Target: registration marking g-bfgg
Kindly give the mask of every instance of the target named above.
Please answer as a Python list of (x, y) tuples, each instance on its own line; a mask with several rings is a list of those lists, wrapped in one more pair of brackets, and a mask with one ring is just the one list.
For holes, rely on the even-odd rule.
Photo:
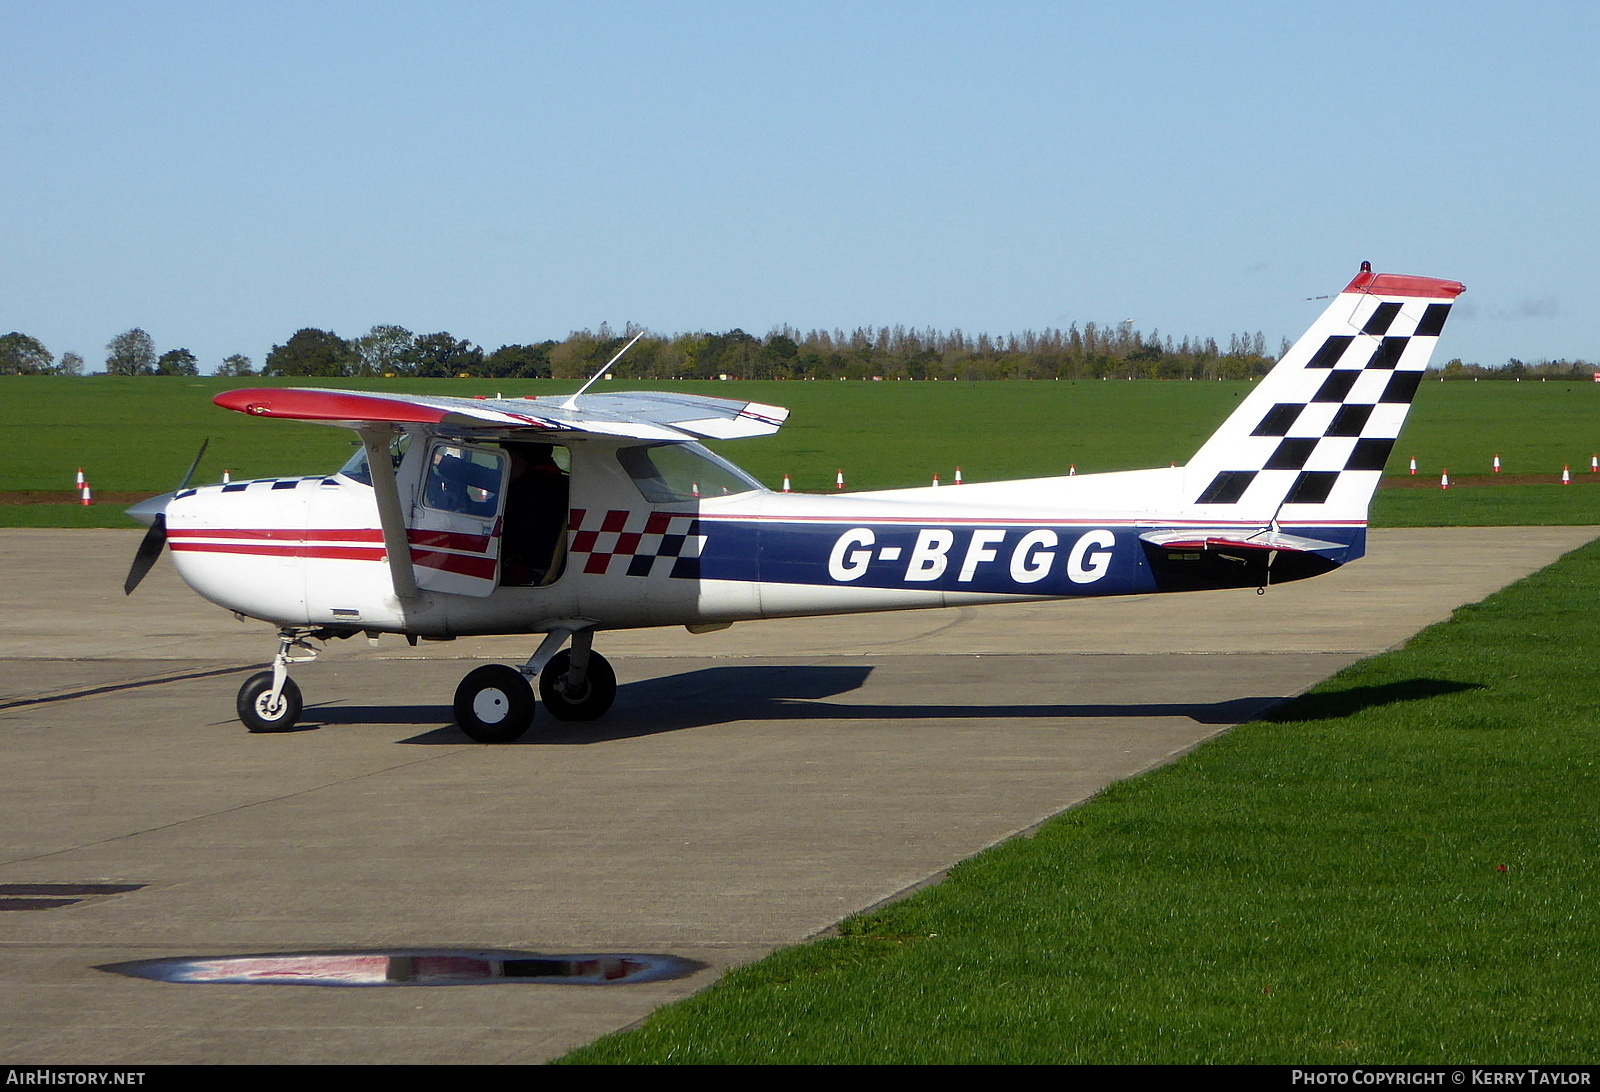
[[(960, 584), (972, 581), (982, 565), (1006, 564), (1011, 579), (1018, 584), (1034, 584), (1048, 577), (1062, 551), (1062, 536), (1055, 530), (1044, 528), (1027, 531), (1006, 551), (1007, 531), (1000, 529), (975, 529), (969, 533), (964, 547), (956, 549), (957, 529), (936, 527), (920, 529), (906, 559), (902, 579), (908, 583), (931, 582), (943, 578), (954, 563), (958, 565), (955, 578)], [(900, 545), (877, 546), (877, 534), (869, 527), (855, 527), (838, 536), (828, 558), (828, 575), (837, 582), (851, 582), (865, 576), (873, 562), (900, 562), (905, 552)], [(1107, 529), (1094, 529), (1079, 536), (1066, 552), (1065, 573), (1073, 583), (1086, 584), (1099, 580), (1110, 568), (1114, 535)]]

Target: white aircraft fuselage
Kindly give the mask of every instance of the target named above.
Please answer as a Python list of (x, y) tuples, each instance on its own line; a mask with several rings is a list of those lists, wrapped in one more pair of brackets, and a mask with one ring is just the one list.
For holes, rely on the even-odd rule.
[[(298, 389), (245, 389), (217, 396), (219, 406), (257, 416), (317, 421), (354, 429), (362, 451), (337, 473), (186, 488), (131, 510), (153, 526), (126, 585), (131, 592), (166, 541), (183, 580), (212, 603), (279, 627), (280, 649), (273, 671), (249, 681), (240, 695), (240, 716), (256, 731), (278, 730), (300, 710), (286, 670), (308, 639), (398, 633), (413, 638), (545, 633), (539, 649), (520, 669), (480, 667), (457, 690), (456, 718), (475, 739), (515, 739), (533, 713), (523, 677), (540, 676), (541, 697), (557, 716), (587, 720), (609, 708), (615, 678), (591, 645), (595, 632), (678, 624), (697, 630), (757, 619), (1048, 599), (1266, 586), (1321, 574), (1363, 556), (1368, 506), (1460, 284), (1427, 278), (1375, 274), (1364, 268), (1184, 467), (819, 496), (772, 492), (696, 441), (768, 434), (780, 427), (788, 411), (755, 403), (668, 393), (472, 399)], [(606, 677), (592, 695), (591, 664)]]

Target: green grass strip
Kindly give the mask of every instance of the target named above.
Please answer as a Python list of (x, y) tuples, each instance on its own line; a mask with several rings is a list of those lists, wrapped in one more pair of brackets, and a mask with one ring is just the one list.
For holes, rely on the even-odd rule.
[(1368, 514), (1371, 527), (1519, 526), (1540, 525), (1559, 526), (1581, 526), (1600, 523), (1600, 489), (1585, 481), (1582, 485), (1527, 484), (1415, 489), (1411, 488), (1379, 489), (1375, 494)]
[(1353, 666), (1259, 721), (1236, 728), (1168, 767), (1115, 786), (1039, 830), (962, 862), (941, 885), (843, 924), (843, 936), (792, 948), (730, 974), (715, 987), (562, 1059), (567, 1062), (1144, 1063), (1592, 1063), (1600, 1028), (1593, 997), (1600, 899), (1600, 610), (1600, 543), (1593, 543), (1389, 652)]
[[(757, 382), (617, 383), (621, 386), (755, 399), (791, 407), (791, 419), (776, 436), (711, 445), (775, 489), (788, 474), (795, 489), (830, 492), (841, 469), (851, 490), (928, 485), (936, 472), (949, 485), (958, 465), (969, 482), (1093, 472), (1184, 463), (1254, 387), (1245, 382)], [(296, 422), (264, 421), (214, 407), (215, 393), (242, 385), (329, 385), (400, 394), (566, 394), (574, 384), (554, 381), (374, 380), (305, 381), (154, 378), (0, 377), (0, 425), (11, 439), (15, 457), (0, 465), (0, 526), (133, 526), (101, 499), (89, 510), (20, 504), (18, 491), (70, 491), (80, 466), (100, 499), (114, 492), (162, 493), (176, 487), (205, 438), (211, 441), (194, 482), (215, 482), (228, 469), (235, 480), (333, 471), (350, 456), (355, 438), (345, 429)], [(1419, 388), (1415, 410), (1389, 461), (1388, 473), (1401, 476), (1415, 456), (1423, 482), (1436, 482), (1443, 466), (1461, 475), (1487, 475), (1497, 454), (1508, 476), (1543, 476), (1552, 484), (1380, 490), (1371, 511), (1373, 526), (1589, 524), (1600, 520), (1600, 493), (1587, 469), (1595, 448), (1590, 427), (1600, 403), (1600, 383), (1443, 383), (1429, 381)], [(1569, 464), (1576, 484), (1565, 488), (1554, 484)]]
[(126, 505), (97, 502), (90, 506), (75, 504), (36, 504), (0, 505), (0, 528), (113, 528), (138, 529), (140, 525), (125, 514)]

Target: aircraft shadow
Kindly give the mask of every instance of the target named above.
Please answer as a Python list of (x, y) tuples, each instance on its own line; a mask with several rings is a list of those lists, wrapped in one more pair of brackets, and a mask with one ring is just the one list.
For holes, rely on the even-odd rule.
[[(1107, 719), (1183, 717), (1202, 724), (1229, 725), (1253, 720), (1318, 720), (1342, 716), (1375, 706), (1480, 688), (1480, 684), (1418, 679), (1292, 698), (1281, 695), (1243, 697), (1214, 702), (1138, 703), (904, 703), (892, 705), (827, 701), (859, 689), (874, 670), (871, 666), (805, 665), (741, 665), (713, 667), (622, 685), (613, 711), (598, 723), (559, 722), (542, 713), (520, 745), (581, 745), (751, 720), (795, 722), (862, 720), (930, 720)], [(421, 745), (458, 745), (466, 738), (452, 723), (448, 708), (435, 705), (377, 706), (330, 704), (306, 710), (304, 728), (367, 724), (432, 725), (430, 729), (400, 742)]]
[[(744, 665), (714, 667), (622, 685), (612, 711), (601, 721), (583, 724), (557, 721), (541, 712), (519, 745), (582, 745), (744, 721), (936, 720), (1103, 719), (1183, 717), (1202, 724), (1229, 725), (1257, 719), (1274, 722), (1333, 719), (1378, 706), (1483, 688), (1482, 684), (1430, 679), (1414, 679), (1316, 694), (1242, 697), (1215, 702), (1138, 703), (1051, 703), (875, 704), (826, 701), (861, 688), (874, 669), (870, 666), (802, 665)], [(467, 738), (454, 726), (449, 709), (438, 705), (376, 706), (329, 704), (307, 709), (297, 730), (375, 724), (435, 726), (399, 742), (421, 745), (459, 745)]]
[(1326, 720), (1347, 716), (1373, 707), (1446, 695), (1465, 691), (1485, 689), (1485, 684), (1432, 679), (1408, 679), (1378, 685), (1358, 686), (1336, 691), (1303, 694), (1280, 704), (1259, 718), (1273, 722)]

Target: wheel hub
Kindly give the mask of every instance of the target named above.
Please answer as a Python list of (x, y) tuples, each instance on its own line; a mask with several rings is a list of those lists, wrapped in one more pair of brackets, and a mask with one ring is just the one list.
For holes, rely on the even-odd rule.
[(473, 711), (480, 721), (486, 724), (498, 724), (508, 715), (510, 704), (505, 692), (493, 688), (480, 691), (473, 699)]

